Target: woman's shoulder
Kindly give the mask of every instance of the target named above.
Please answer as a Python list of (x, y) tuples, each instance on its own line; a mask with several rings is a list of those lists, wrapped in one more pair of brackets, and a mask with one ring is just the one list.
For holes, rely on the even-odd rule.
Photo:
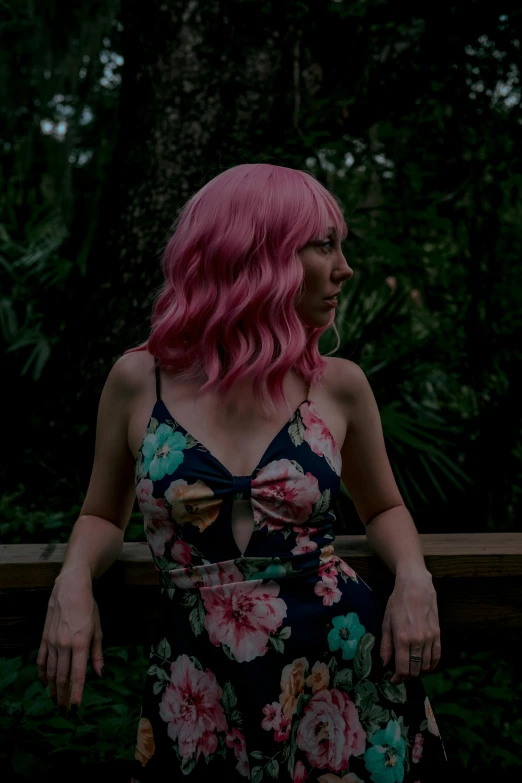
[(327, 372), (328, 381), (331, 392), (343, 405), (351, 406), (369, 386), (368, 380), (365, 373), (359, 365), (352, 361), (341, 357), (326, 357), (330, 363)]
[(143, 388), (144, 384), (148, 384), (150, 375), (155, 373), (155, 361), (153, 356), (146, 350), (142, 350), (123, 354), (117, 359), (110, 373), (117, 375), (122, 385), (130, 392), (138, 392)]

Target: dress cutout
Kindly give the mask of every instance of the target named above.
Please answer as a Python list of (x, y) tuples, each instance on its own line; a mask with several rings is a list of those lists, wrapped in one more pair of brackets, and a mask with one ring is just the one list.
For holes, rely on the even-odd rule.
[[(147, 540), (161, 586), (159, 612), (144, 683), (131, 783), (282, 781), (305, 783), (429, 783), (449, 774), (447, 759), (431, 705), (419, 677), (393, 686), (394, 656), (385, 668), (379, 656), (383, 618), (369, 587), (334, 550), (332, 501), (340, 490), (341, 454), (332, 435), (310, 399), (304, 400), (267, 448), (251, 476), (233, 476), (210, 451), (179, 424), (161, 400), (159, 371), (156, 365), (157, 398), (136, 462), (136, 491)], [(231, 507), (237, 498), (250, 501), (255, 527), (243, 556), (237, 545), (231, 527)]]

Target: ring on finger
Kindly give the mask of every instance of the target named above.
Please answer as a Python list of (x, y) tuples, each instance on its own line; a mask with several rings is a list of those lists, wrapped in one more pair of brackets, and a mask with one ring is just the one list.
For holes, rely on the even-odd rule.
[(411, 651), (410, 656), (410, 674), (418, 674), (422, 662), (422, 658), (423, 648), (418, 651)]

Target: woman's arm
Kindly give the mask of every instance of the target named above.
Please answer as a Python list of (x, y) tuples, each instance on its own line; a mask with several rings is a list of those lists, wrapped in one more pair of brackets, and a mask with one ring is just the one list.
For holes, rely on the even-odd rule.
[(378, 514), (366, 524), (366, 535), (369, 546), (383, 561), (398, 580), (405, 574), (417, 573), (422, 574), (429, 574), (426, 568), (420, 540), (413, 520), (407, 508), (402, 504)]
[(368, 544), (395, 575), (395, 585), (384, 614), (380, 651), (385, 667), (395, 653), (395, 672), (390, 682), (398, 685), (404, 680), (433, 670), (440, 660), (441, 651), (437, 599), (431, 576), (425, 565), (421, 544), (413, 519), (405, 506), (395, 481), (386, 452), (379, 412), (373, 393), (363, 371), (352, 362), (343, 359), (339, 376), (347, 409), (348, 424), (346, 438), (342, 450), (342, 479), (365, 526)]

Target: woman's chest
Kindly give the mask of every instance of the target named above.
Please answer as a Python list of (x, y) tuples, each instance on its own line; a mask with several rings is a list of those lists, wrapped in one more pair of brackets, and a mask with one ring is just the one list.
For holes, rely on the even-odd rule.
[[(161, 398), (166, 409), (181, 427), (198, 441), (234, 476), (251, 476), (269, 447), (292, 417), (283, 404), (270, 419), (264, 419), (256, 413), (240, 417), (227, 415), (215, 397), (209, 396), (201, 400), (193, 394), (188, 394), (183, 386), (170, 379), (166, 382), (165, 376), (161, 372)], [(340, 394), (336, 387), (335, 359), (327, 356), (328, 368), (320, 384), (312, 387), (308, 395), (317, 414), (327, 427), (339, 450), (342, 450), (347, 428), (347, 413)], [(152, 376), (145, 379), (135, 398), (129, 415), (128, 446), (135, 460), (141, 447), (156, 401), (156, 392), (152, 367)], [(285, 389), (292, 411), (296, 411), (307, 397), (307, 386), (298, 378), (290, 380)]]

